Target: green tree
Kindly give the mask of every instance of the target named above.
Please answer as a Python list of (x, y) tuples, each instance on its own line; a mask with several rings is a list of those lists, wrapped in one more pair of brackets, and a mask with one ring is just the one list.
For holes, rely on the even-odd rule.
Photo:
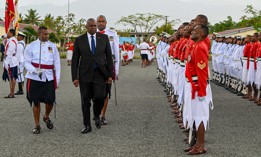
[(125, 26), (131, 26), (135, 32), (145, 32), (145, 33), (149, 32), (155, 28), (155, 27), (159, 22), (164, 20), (166, 18), (162, 15), (161, 15), (150, 13), (145, 14), (141, 13), (137, 13), (134, 15), (130, 15), (126, 17), (121, 17), (121, 19), (115, 24), (123, 24)]
[(253, 26), (257, 31), (261, 31), (261, 10), (259, 10), (259, 11), (255, 9), (252, 5), (247, 5), (246, 10), (245, 8), (244, 13), (246, 14), (241, 17), (241, 21), (239, 22), (238, 22), (237, 26), (240, 27), (246, 27)]
[(217, 23), (212, 26), (211, 25), (209, 26), (210, 30), (210, 32), (218, 32), (231, 29), (235, 28), (236, 22), (235, 23), (230, 15), (229, 17), (228, 15), (227, 20), (223, 20), (222, 22)]
[(28, 41), (27, 39), (26, 43), (29, 43), (35, 40), (36, 38), (37, 40), (38, 35), (37, 31), (35, 31), (33, 27), (29, 26), (24, 28), (25, 31), (23, 32), (26, 34)]
[(218, 32), (231, 29), (247, 27), (253, 26), (254, 27), (256, 31), (261, 31), (261, 10), (257, 10), (251, 5), (247, 5), (246, 9), (244, 11), (244, 15), (241, 17), (239, 22), (236, 22), (231, 19), (233, 18), (229, 16), (226, 18), (228, 19), (221, 22), (217, 23), (213, 25), (209, 25), (210, 31), (211, 32)]
[(38, 13), (35, 11), (37, 10), (29, 9), (27, 14), (25, 14), (24, 22), (28, 24), (37, 25), (40, 23), (40, 17)]
[(43, 20), (41, 24), (41, 25), (45, 26), (49, 29), (53, 29), (55, 26), (55, 21), (54, 17), (50, 14), (47, 14)]
[(51, 32), (49, 35), (49, 39), (50, 41), (55, 43), (59, 43), (60, 41), (54, 32)]
[(169, 21), (167, 24), (164, 24), (158, 27), (158, 25), (155, 29), (155, 33), (158, 35), (163, 32), (163, 31), (168, 33), (169, 34), (173, 34), (175, 30), (174, 31), (174, 26), (178, 23), (176, 22), (180, 22), (180, 20), (178, 19), (176, 20)]

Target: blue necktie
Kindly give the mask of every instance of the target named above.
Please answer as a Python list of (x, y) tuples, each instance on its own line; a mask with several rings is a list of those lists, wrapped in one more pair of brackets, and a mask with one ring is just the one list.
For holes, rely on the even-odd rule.
[[(94, 36), (92, 34), (91, 39), (91, 46), (92, 54), (94, 55), (96, 47), (95, 46)], [(93, 67), (95, 70), (97, 67), (97, 65), (95, 61), (94, 60)]]
[(91, 39), (91, 46), (92, 52), (94, 55), (96, 47), (95, 46), (94, 36), (92, 34)]

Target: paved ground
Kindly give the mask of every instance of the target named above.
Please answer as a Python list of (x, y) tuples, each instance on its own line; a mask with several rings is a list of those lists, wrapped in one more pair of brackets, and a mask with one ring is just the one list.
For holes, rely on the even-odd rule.
[[(0, 80), (0, 157), (7, 157), (53, 156), (54, 157), (88, 156), (92, 157), (101, 156), (115, 157), (119, 156), (148, 157), (154, 157), (187, 156), (182, 150), (188, 146), (183, 141), (184, 136), (178, 126), (175, 122), (162, 88), (156, 80), (156, 67), (155, 63), (151, 66), (145, 69), (140, 67), (140, 63), (137, 59), (129, 66), (121, 67), (120, 72), (120, 79), (117, 83), (118, 102), (118, 106), (114, 106), (114, 94), (109, 105), (107, 118), (109, 124), (103, 127), (99, 130), (95, 128), (93, 123), (93, 133), (82, 135), (80, 132), (82, 128), (82, 118), (79, 89), (74, 87), (71, 82), (70, 69), (63, 59), (62, 64), (62, 73), (61, 84), (57, 94), (57, 117), (55, 120), (52, 113), (51, 119), (54, 121), (55, 128), (51, 131), (46, 128), (42, 121), (42, 133), (39, 135), (32, 135), (33, 121), (32, 112), (30, 107), (24, 96), (18, 96), (14, 99), (4, 99), (3, 97), (8, 94), (8, 84)], [(247, 156), (261, 156), (261, 129), (261, 108), (250, 102), (242, 99), (234, 95), (220, 87), (212, 85), (214, 96), (215, 109), (211, 113), (210, 129), (207, 133), (206, 138), (206, 146), (209, 152), (202, 156)], [(2, 68), (0, 72), (2, 75)]]

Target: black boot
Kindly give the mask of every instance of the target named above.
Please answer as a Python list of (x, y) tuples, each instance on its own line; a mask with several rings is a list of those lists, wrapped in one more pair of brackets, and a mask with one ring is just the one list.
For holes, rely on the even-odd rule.
[(18, 85), (19, 90), (14, 94), (16, 95), (23, 95), (24, 94), (23, 91), (23, 82), (19, 82)]

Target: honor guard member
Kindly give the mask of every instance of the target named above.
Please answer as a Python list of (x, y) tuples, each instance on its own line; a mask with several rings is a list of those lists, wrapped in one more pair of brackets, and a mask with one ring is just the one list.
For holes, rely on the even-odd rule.
[(18, 91), (14, 94), (17, 95), (22, 95), (24, 94), (23, 90), (24, 82), (24, 56), (25, 44), (24, 39), (26, 35), (23, 33), (19, 31), (17, 37), (18, 42), (17, 49), (17, 58), (19, 62), (18, 71), (18, 76), (17, 80), (18, 84)]
[(252, 37), (252, 44), (253, 46), (251, 56), (250, 68), (252, 63), (252, 65), (253, 65), (251, 69), (251, 71), (249, 71), (249, 75), (248, 77), (253, 78), (248, 80), (252, 83), (251, 84), (253, 93), (250, 99), (248, 100), (252, 101), (256, 101), (258, 96), (258, 90), (255, 82), (256, 78), (254, 77), (256, 77), (257, 65), (257, 53), (260, 43), (258, 38), (259, 34), (258, 33), (254, 33)]
[(17, 46), (18, 42), (16, 38), (15, 37), (15, 29), (10, 29), (7, 34), (7, 39), (8, 37), (7, 43), (5, 47), (5, 51), (4, 64), (3, 63), (4, 67), (3, 79), (4, 81), (8, 80), (10, 84), (10, 94), (3, 98), (14, 98), (14, 93), (16, 82), (17, 77), (18, 79), (18, 73), (17, 68), (19, 64), (16, 53), (17, 53)]
[[(110, 29), (106, 28), (107, 22), (106, 17), (103, 15), (101, 15), (97, 17), (97, 22), (98, 32), (102, 34), (106, 34), (108, 37), (110, 42), (114, 64), (113, 69), (113, 76), (112, 78), (115, 84), (115, 80), (118, 80), (119, 70), (120, 59), (119, 58), (119, 39), (117, 34), (118, 33)], [(107, 84), (106, 87), (106, 96), (103, 108), (102, 109), (100, 117), (101, 119), (101, 123), (102, 125), (106, 125), (107, 123), (105, 116), (106, 111), (108, 103), (108, 99), (110, 98), (111, 84)]]
[(196, 26), (192, 32), (191, 39), (195, 42), (194, 47), (188, 59), (186, 67), (186, 72), (185, 72), (187, 80), (190, 83), (186, 85), (185, 104), (191, 106), (191, 118), (189, 124), (191, 129), (193, 124), (195, 125), (197, 137), (195, 145), (185, 150), (189, 152), (190, 155), (201, 154), (206, 153), (206, 149), (204, 143), (205, 132), (209, 119), (209, 102), (211, 99), (209, 94), (208, 81), (208, 58), (210, 45), (206, 45), (205, 41), (208, 35), (208, 27), (202, 24)]
[(66, 56), (67, 60), (67, 65), (70, 66), (71, 64), (72, 56), (74, 47), (74, 43), (70, 41), (67, 43), (66, 44), (66, 48), (67, 52)]
[(247, 94), (242, 97), (246, 99), (251, 99), (252, 93), (252, 88), (251, 84), (250, 79), (252, 80), (253, 79), (249, 77), (250, 72), (255, 70), (250, 68), (254, 68), (254, 64), (252, 64), (252, 67), (250, 67), (251, 63), (251, 59), (253, 63), (253, 60), (251, 58), (252, 48), (253, 50), (253, 45), (251, 43), (251, 35), (247, 35), (244, 41), (245, 43), (244, 51), (243, 56), (243, 65), (242, 80), (245, 85), (246, 87), (247, 85)]
[(45, 122), (48, 129), (53, 129), (53, 124), (49, 117), (55, 102), (55, 90), (58, 86), (60, 79), (60, 58), (58, 50), (55, 44), (49, 41), (48, 42), (49, 34), (47, 28), (41, 25), (38, 30), (38, 39), (29, 44), (26, 48), (24, 54), (25, 67), (27, 71), (26, 77), (27, 79), (27, 83), (26, 87), (27, 91), (27, 99), (32, 106), (33, 103), (33, 112), (35, 124), (35, 128), (33, 130), (33, 134), (39, 134), (41, 130), (40, 123), (40, 102), (45, 103), (45, 113), (43, 117), (43, 121)]
[(260, 96), (261, 92), (260, 94), (261, 90), (261, 33), (259, 33), (259, 46), (258, 48), (256, 57), (257, 61), (257, 65), (256, 78), (255, 83), (257, 87), (258, 91), (257, 101), (254, 101), (258, 104), (257, 105), (261, 106), (261, 94)]

